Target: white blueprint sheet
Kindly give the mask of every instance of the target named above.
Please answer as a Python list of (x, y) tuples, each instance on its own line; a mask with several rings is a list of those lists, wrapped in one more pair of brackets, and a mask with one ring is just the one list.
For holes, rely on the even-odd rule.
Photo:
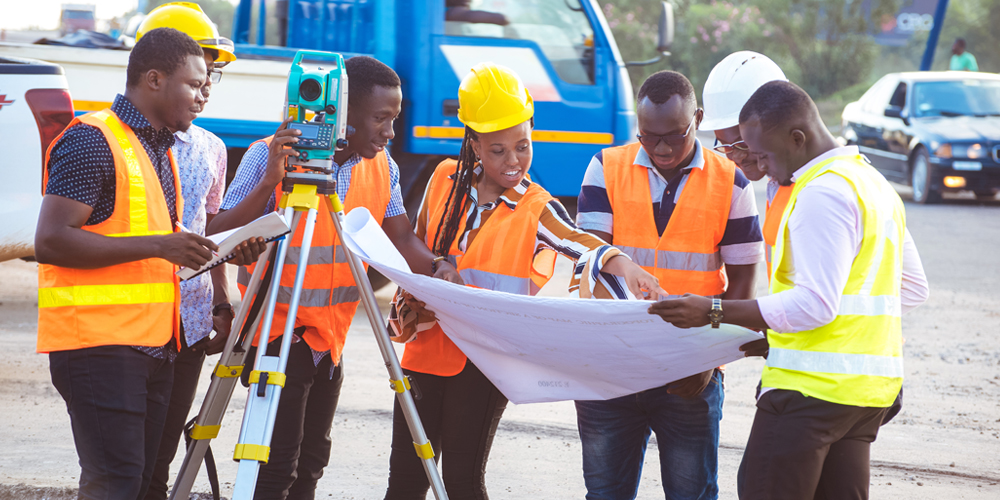
[(532, 297), (459, 286), (445, 281), (411, 273), (405, 261), (367, 211), (360, 207), (347, 215), (344, 226), (345, 242), (366, 262), (374, 266), (387, 277), (426, 303), (428, 308), (435, 312), (444, 331), (509, 400), (515, 404), (569, 400), (609, 399), (656, 387), (743, 358), (740, 345), (762, 338), (757, 332), (726, 324), (719, 328), (679, 329), (648, 313), (649, 302)]

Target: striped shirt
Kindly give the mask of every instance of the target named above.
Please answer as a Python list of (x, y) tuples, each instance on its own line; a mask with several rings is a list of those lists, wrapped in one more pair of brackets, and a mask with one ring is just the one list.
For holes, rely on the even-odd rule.
[[(730, 212), (724, 234), (719, 244), (719, 250), (724, 263), (732, 265), (752, 265), (763, 259), (764, 253), (762, 233), (752, 185), (740, 170), (736, 168)], [(690, 172), (694, 169), (705, 168), (705, 150), (696, 139), (694, 156), (689, 166), (682, 169), (669, 180), (665, 179), (651, 161), (644, 148), (639, 148), (633, 164), (647, 167), (652, 203), (652, 208), (659, 235), (662, 235), (677, 204)], [(605, 183), (602, 151), (595, 155), (586, 171), (578, 201), (577, 224), (587, 231), (599, 231), (614, 234), (613, 214)]]
[[(599, 283), (609, 286), (606, 282), (610, 279), (615, 284), (611, 285), (623, 293), (617, 298), (626, 298), (620, 280), (600, 277), (600, 270), (612, 257), (624, 254), (599, 238), (581, 229), (574, 223), (564, 207), (557, 199), (551, 199), (540, 215), (536, 235), (535, 254), (547, 249), (552, 250), (577, 262), (569, 290), (572, 296), (579, 296), (582, 273), (589, 261), (595, 263), (587, 270), (591, 275), (590, 283)], [(505, 190), (495, 201), (479, 204), (477, 186), (483, 174), (482, 167), (477, 167), (469, 196), (471, 202), (466, 213), (466, 224), (464, 232), (459, 237), (459, 249), (465, 253), (480, 231), (501, 203), (514, 211), (532, 182), (526, 177), (515, 187)], [(422, 203), (420, 209), (415, 230), (418, 237), (422, 240), (427, 241), (426, 235), (429, 216), (429, 209), (426, 203)], [(433, 178), (428, 184), (428, 188), (434, 184)], [(425, 188), (424, 200), (427, 201), (427, 192)], [(454, 179), (454, 175), (448, 177)]]
[[(243, 157), (232, 182), (227, 190), (220, 209), (229, 211), (241, 202), (263, 178), (266, 170), (269, 148), (264, 142), (252, 144)], [(385, 151), (390, 171), (390, 200), (386, 209), (385, 218), (406, 214), (399, 183), (399, 169), (387, 150)], [(341, 200), (346, 200), (350, 185), (353, 167), (361, 161), (360, 155), (355, 154), (341, 165), (332, 162), (332, 167), (336, 172), (336, 191)], [(317, 367), (329, 351), (320, 352), (312, 350), (314, 363)], [(274, 210), (276, 202), (273, 192), (261, 216)], [(331, 366), (331, 378), (336, 364), (334, 362)]]

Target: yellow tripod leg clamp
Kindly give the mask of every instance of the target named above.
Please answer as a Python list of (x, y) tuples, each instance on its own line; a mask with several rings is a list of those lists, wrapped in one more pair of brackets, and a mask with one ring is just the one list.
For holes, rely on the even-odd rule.
[(398, 393), (402, 393), (407, 390), (410, 390), (411, 388), (408, 378), (404, 376), (403, 380), (394, 380), (390, 379), (391, 384), (390, 386), (394, 391)]
[(430, 459), (434, 457), (434, 453), (431, 445), (429, 442), (422, 444), (413, 443), (417, 454), (421, 459)]
[(249, 381), (250, 384), (259, 383), (260, 379), (262, 373), (267, 373), (268, 377), (266, 383), (270, 385), (276, 385), (284, 387), (286, 379), (286, 375), (284, 373), (267, 371), (265, 372), (255, 370), (250, 372)]
[(243, 369), (243, 365), (231, 366), (224, 365), (219, 363), (216, 368), (214, 372), (215, 376), (219, 378), (234, 378), (239, 377), (242, 373)]
[(217, 437), (219, 433), (221, 425), (216, 425), (202, 426), (195, 423), (190, 432), (190, 437), (196, 440), (213, 439)]
[(344, 208), (340, 199), (338, 195), (335, 193), (328, 196), (331, 201), (332, 205), (332, 212), (343, 212)]
[(266, 446), (251, 444), (246, 444), (240, 443), (235, 446), (234, 460), (239, 461), (245, 459), (255, 460), (265, 464), (268, 462), (270, 448)]
[(282, 196), (283, 208), (292, 207), (300, 211), (304, 211), (310, 209), (319, 209), (320, 198), (317, 194), (317, 186), (305, 184), (294, 184), (292, 193), (286, 193)]

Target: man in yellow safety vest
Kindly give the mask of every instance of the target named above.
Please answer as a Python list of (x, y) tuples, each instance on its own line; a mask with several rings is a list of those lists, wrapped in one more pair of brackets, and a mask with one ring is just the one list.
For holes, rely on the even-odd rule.
[(774, 81), (760, 87), (740, 113), (740, 132), (762, 170), (783, 185), (795, 183), (777, 233), (769, 296), (755, 300), (723, 301), (691, 295), (651, 305), (650, 312), (681, 328), (724, 322), (767, 331), (770, 350), (762, 376), (762, 391), (738, 478), (741, 499), (868, 498), (869, 452), (885, 413), (899, 392), (903, 380), (901, 314), (926, 301), (927, 286), (919, 256), (906, 228), (903, 204), (894, 190), (854, 147), (840, 147), (824, 125), (812, 100), (803, 90), (790, 82)]

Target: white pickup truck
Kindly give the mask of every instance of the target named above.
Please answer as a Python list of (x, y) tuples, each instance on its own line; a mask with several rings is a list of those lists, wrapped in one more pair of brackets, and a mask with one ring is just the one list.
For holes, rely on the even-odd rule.
[(0, 261), (21, 258), (32, 258), (34, 254), (34, 233), (42, 196), (42, 164), (45, 151), (53, 139), (60, 134), (73, 117), (73, 108), (65, 76), (60, 65), (29, 59), (0, 56), (0, 172), (3, 180), (0, 184)]

